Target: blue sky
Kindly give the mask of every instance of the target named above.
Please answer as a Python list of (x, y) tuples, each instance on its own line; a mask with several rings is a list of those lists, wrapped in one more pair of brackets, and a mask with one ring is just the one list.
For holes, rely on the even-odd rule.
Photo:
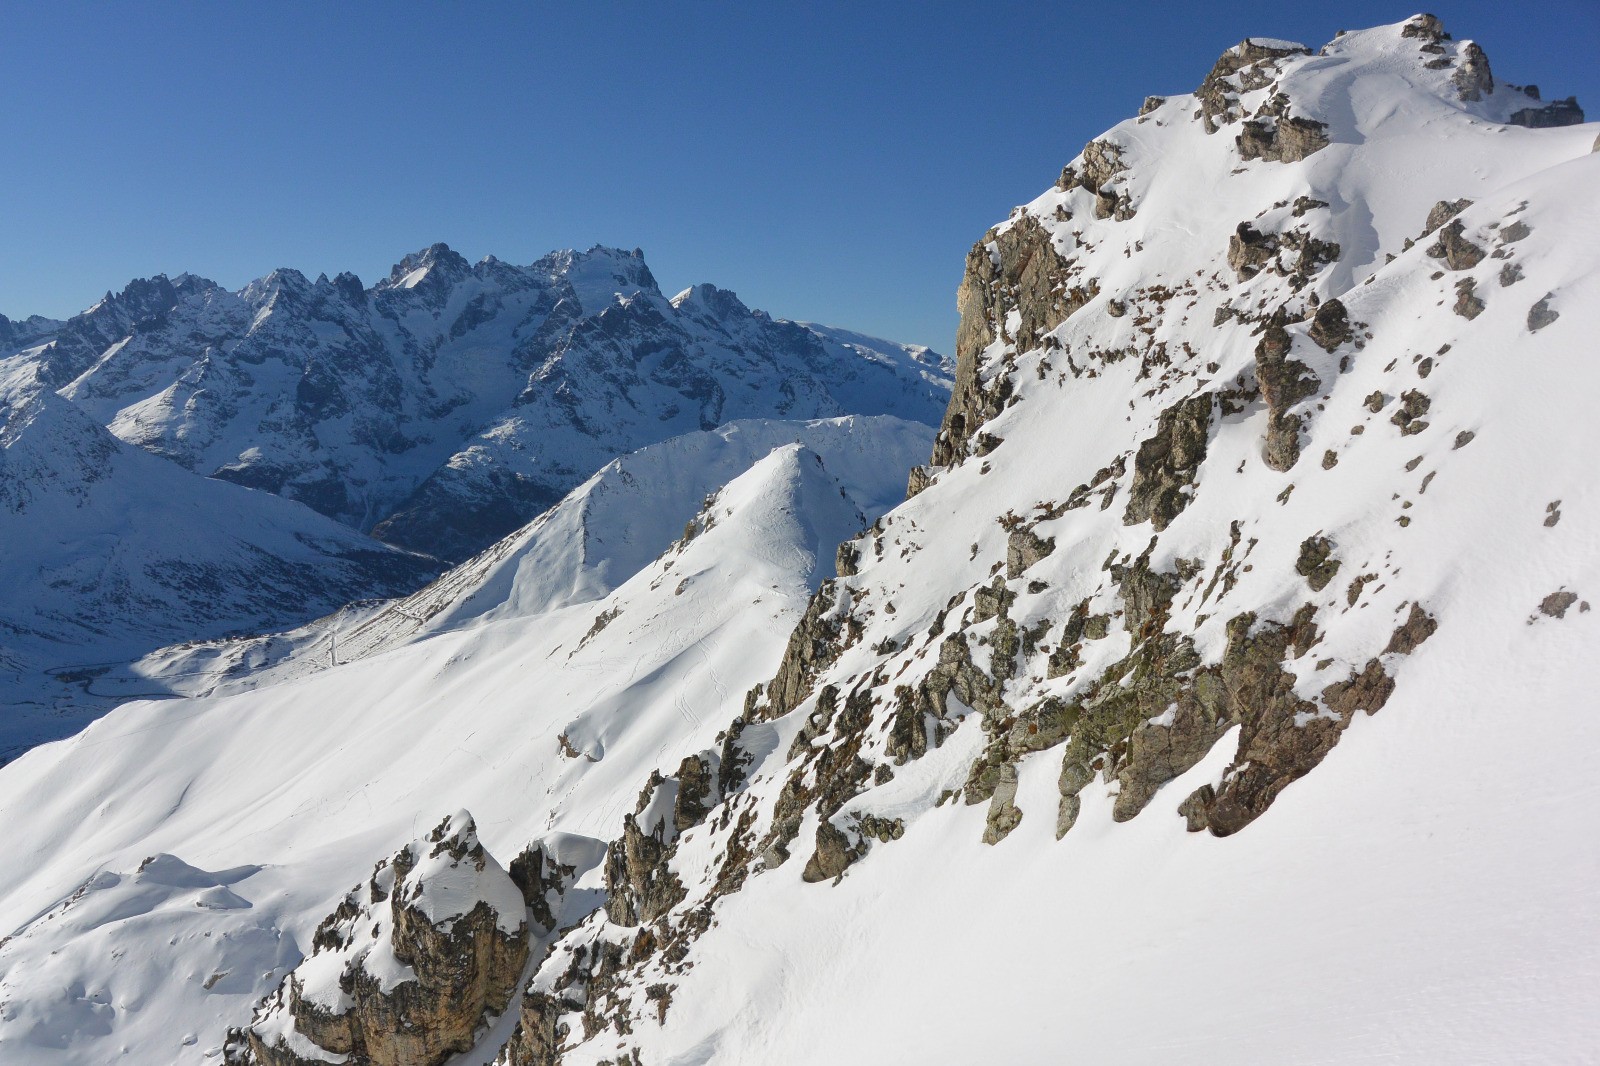
[[(1046, 187), (1089, 138), (1135, 111), (1145, 95), (1192, 91), (1221, 51), (1244, 36), (1281, 36), (1320, 46), (1339, 29), (1403, 20), (1412, 9), (1358, 0), (1336, 5), (1221, 0), (1212, 4), (1101, 3), (517, 4), (8, 4), (0, 12), (0, 133), (7, 158), (0, 184), (0, 313), (69, 315), (135, 276), (193, 271), (234, 287), (279, 265), (315, 273), (352, 269), (370, 285), (404, 254), (441, 239), (465, 255), (528, 262), (554, 247), (641, 246), (666, 291), (709, 280), (780, 316), (817, 320), (951, 350), (955, 326), (954, 295), (966, 251), (987, 226)], [(1540, 84), (1547, 98), (1573, 94), (1600, 118), (1600, 5), (1591, 0), (1547, 0), (1534, 9), (1501, 1), (1436, 3), (1447, 30), (1482, 43), (1498, 77)]]

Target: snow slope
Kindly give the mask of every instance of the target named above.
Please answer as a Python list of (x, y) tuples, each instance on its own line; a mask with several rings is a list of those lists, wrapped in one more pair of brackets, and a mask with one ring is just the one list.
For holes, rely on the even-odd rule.
[[(100, 676), (161, 646), (177, 641), (298, 624), (358, 597), (409, 591), (438, 571), (434, 560), (394, 550), (291, 501), (199, 476), (124, 444), (37, 380), (32, 366), (0, 361), (0, 588), (0, 763), (38, 742), (68, 734), (111, 705), (109, 692), (96, 689)], [(160, 694), (160, 685), (134, 690)]]
[(296, 630), (228, 641), (192, 642), (163, 648), (96, 681), (100, 691), (149, 691), (153, 685), (188, 695), (217, 695), (279, 683), (412, 642), (427, 635), (602, 599), (707, 517), (707, 501), (721, 487), (784, 444), (801, 443), (821, 457), (855, 507), (865, 515), (879, 516), (903, 497), (903, 472), (927, 454), (934, 432), (925, 425), (882, 415), (793, 422), (748, 419), (670, 439), (613, 460), (544, 515), (414, 594), (390, 601), (358, 603)]
[[(798, 444), (779, 449), (724, 488), (688, 537), (603, 598), (523, 617), (465, 593), (462, 626), (301, 679), (225, 697), (131, 706), (0, 771), (0, 929), (0, 1054), (27, 1062), (200, 1061), (302, 954), (309, 932), (368, 867), (461, 807), (502, 860), (542, 837), (585, 858), (562, 924), (516, 1015), (499, 1018), (465, 1062), (542, 1063), (1118, 1062), (1568, 1062), (1593, 1058), (1600, 979), (1595, 691), (1596, 585), (1592, 339), (1600, 328), (1600, 163), (1593, 126), (1517, 126), (1540, 102), (1491, 78), (1483, 53), (1421, 17), (1339, 37), (1320, 53), (1267, 41), (1229, 51), (1196, 95), (1170, 97), (1096, 139), (1051, 189), (984, 236), (968, 261), (954, 400), (913, 495), (840, 550), (836, 579), (817, 557), (861, 517), (839, 488), (850, 476)], [(140, 890), (139, 860), (162, 853), (186, 864), (182, 890)], [(678, 801), (694, 768), (715, 781), (706, 812), (680, 821)], [(562, 583), (521, 587), (545, 605)], [(517, 598), (509, 564), (491, 586)]]
[[(139, 1061), (199, 1062), (302, 955), (332, 896), (367, 874), (373, 863), (433, 824), (417, 802), (445, 796), (471, 810), (490, 851), (509, 856), (533, 837), (564, 839), (566, 851), (584, 854), (582, 840), (606, 836), (621, 802), (664, 753), (705, 748), (779, 649), (808, 595), (831, 570), (832, 550), (901, 486), (907, 452), (925, 453), (932, 431), (882, 416), (798, 425), (747, 423), (666, 446), (673, 458), (704, 453), (703, 470), (727, 469), (762, 452), (717, 492), (693, 539), (668, 549), (602, 599), (531, 613), (505, 609), (312, 677), (223, 698), (129, 704), (68, 741), (36, 748), (0, 774), (0, 809), (13, 824), (0, 865), (0, 923), (11, 935), (0, 947), (0, 1057), (9, 1062), (102, 1062), (123, 1046)], [(655, 485), (643, 479), (667, 469), (657, 448), (619, 461), (573, 496), (592, 510), (680, 498), (691, 518), (700, 507), (699, 484)], [(521, 539), (558, 557), (554, 517)], [(508, 575), (509, 603), (539, 575)], [(256, 856), (246, 865), (225, 860), (227, 853)], [(560, 535), (593, 537), (578, 524)]]

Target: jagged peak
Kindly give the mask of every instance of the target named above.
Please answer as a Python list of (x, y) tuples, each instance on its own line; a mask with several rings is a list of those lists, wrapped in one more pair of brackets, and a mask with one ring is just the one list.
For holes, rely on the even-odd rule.
[(443, 275), (450, 281), (470, 273), (472, 269), (467, 260), (443, 242), (437, 242), (419, 251), (406, 255), (392, 268), (389, 276), (379, 284), (378, 288), (412, 288), (421, 283), (425, 278)]
[(720, 288), (710, 283), (701, 283), (689, 287), (672, 298), (671, 303), (675, 309), (691, 313), (698, 312), (708, 314), (719, 320), (748, 317), (752, 312), (733, 291)]

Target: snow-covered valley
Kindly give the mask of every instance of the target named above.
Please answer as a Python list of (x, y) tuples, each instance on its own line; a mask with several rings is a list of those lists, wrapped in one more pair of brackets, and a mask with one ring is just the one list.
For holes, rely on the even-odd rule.
[[(70, 737), (0, 766), (0, 1062), (507, 1065), (877, 1062), (1581, 1062), (1600, 1049), (1600, 786), (1593, 781), (1600, 643), (1595, 339), (1600, 321), (1600, 127), (1493, 74), (1483, 50), (1422, 15), (1310, 48), (1254, 38), (1225, 53), (1196, 93), (1157, 98), (1084, 148), (1052, 187), (982, 236), (966, 262), (953, 389), (937, 355), (741, 311), (703, 286), (667, 302), (641, 284), (563, 335), (612, 338), (512, 374), (572, 387), (484, 404), (474, 431), (402, 475), (388, 450), (353, 530), (280, 497), (196, 478), (235, 461), (249, 432), (201, 428), (108, 353), (52, 374), (45, 322), (9, 323), (7, 444), (47, 417), (92, 444), (10, 451), (93, 468), (138, 464), (231, 492), (334, 560), (370, 544), (387, 566), (414, 559), (363, 535), (449, 509), (529, 442), (572, 431), (556, 476), (522, 498), (543, 512), (477, 552), (434, 523), (453, 566), (431, 583), (271, 634), (140, 650), (99, 680), (107, 693), (149, 684), (182, 698), (129, 702)], [(809, 335), (794, 405), (740, 406), (733, 381), (770, 379), (777, 326)], [(629, 339), (669, 329), (694, 330), (718, 399)], [(365, 295), (375, 308), (442, 275), (438, 252)], [(62, 476), (108, 524), (131, 506), (83, 470)], [(167, 462), (190, 433), (228, 446)], [(500, 272), (481, 263), (450, 301)], [(588, 315), (586, 273), (563, 275)], [(246, 293), (205, 296), (223, 317)]]

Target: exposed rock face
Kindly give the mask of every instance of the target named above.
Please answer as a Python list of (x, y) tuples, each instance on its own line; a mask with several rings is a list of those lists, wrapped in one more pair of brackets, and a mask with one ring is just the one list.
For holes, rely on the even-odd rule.
[(652, 922), (686, 895), (685, 887), (668, 866), (672, 846), (678, 835), (674, 810), (678, 783), (657, 776), (642, 790), (635, 813), (624, 817), (622, 837), (610, 848), (605, 869), (607, 895), (606, 908), (609, 919), (619, 925), (630, 926)]
[(1302, 117), (1286, 117), (1273, 121), (1253, 119), (1245, 121), (1236, 139), (1241, 158), (1248, 160), (1260, 159), (1265, 161), (1287, 163), (1302, 160), (1328, 146), (1327, 124)]
[(1256, 371), (1262, 394), (1268, 408), (1268, 421), (1263, 458), (1274, 470), (1285, 471), (1293, 467), (1300, 454), (1299, 435), (1302, 423), (1300, 415), (1288, 411), (1291, 407), (1315, 393), (1322, 384), (1306, 364), (1290, 357), (1292, 339), (1285, 327), (1283, 316), (1280, 312), (1267, 322), (1255, 353)]
[(1162, 411), (1156, 432), (1139, 447), (1134, 459), (1134, 477), (1123, 521), (1129, 525), (1148, 520), (1156, 531), (1164, 530), (1187, 504), (1196, 474), (1205, 457), (1214, 402), (1211, 393), (1202, 393)]
[(446, 819), (426, 837), (379, 864), (368, 884), (354, 888), (315, 932), (313, 953), (259, 1006), (249, 1027), (231, 1031), (225, 1053), (228, 1062), (258, 1066), (313, 1066), (333, 1060), (357, 1066), (435, 1066), (472, 1047), (482, 1018), (505, 1009), (529, 954), (529, 933), (522, 894), (511, 878), (479, 844), (471, 817), (464, 811)]
[(1472, 102), (1481, 100), (1483, 96), (1494, 91), (1495, 83), (1490, 70), (1488, 58), (1481, 48), (1474, 42), (1468, 42), (1462, 47), (1461, 58), (1452, 77), (1461, 100)]
[(1240, 118), (1238, 99), (1241, 92), (1248, 92), (1269, 86), (1277, 72), (1277, 62), (1290, 56), (1309, 54), (1310, 50), (1299, 46), (1285, 46), (1248, 39), (1230, 49), (1221, 56), (1195, 93), (1201, 104), (1201, 116), (1208, 133), (1215, 133), (1223, 125), (1236, 121)]
[(1011, 391), (1010, 379), (1003, 372), (986, 381), (981, 362), (985, 350), (995, 341), (1011, 309), (1022, 314), (1013, 342), (1019, 350), (1030, 350), (1047, 333), (1093, 298), (1098, 289), (1091, 282), (1087, 287), (1072, 284), (1073, 272), (1055, 249), (1052, 237), (1035, 219), (1024, 216), (999, 233), (993, 231), (968, 254), (966, 272), (956, 297), (961, 316), (957, 337), (956, 384), (935, 445), (932, 461), (935, 466), (948, 466), (965, 457), (968, 442), (981, 425), (998, 414)]

